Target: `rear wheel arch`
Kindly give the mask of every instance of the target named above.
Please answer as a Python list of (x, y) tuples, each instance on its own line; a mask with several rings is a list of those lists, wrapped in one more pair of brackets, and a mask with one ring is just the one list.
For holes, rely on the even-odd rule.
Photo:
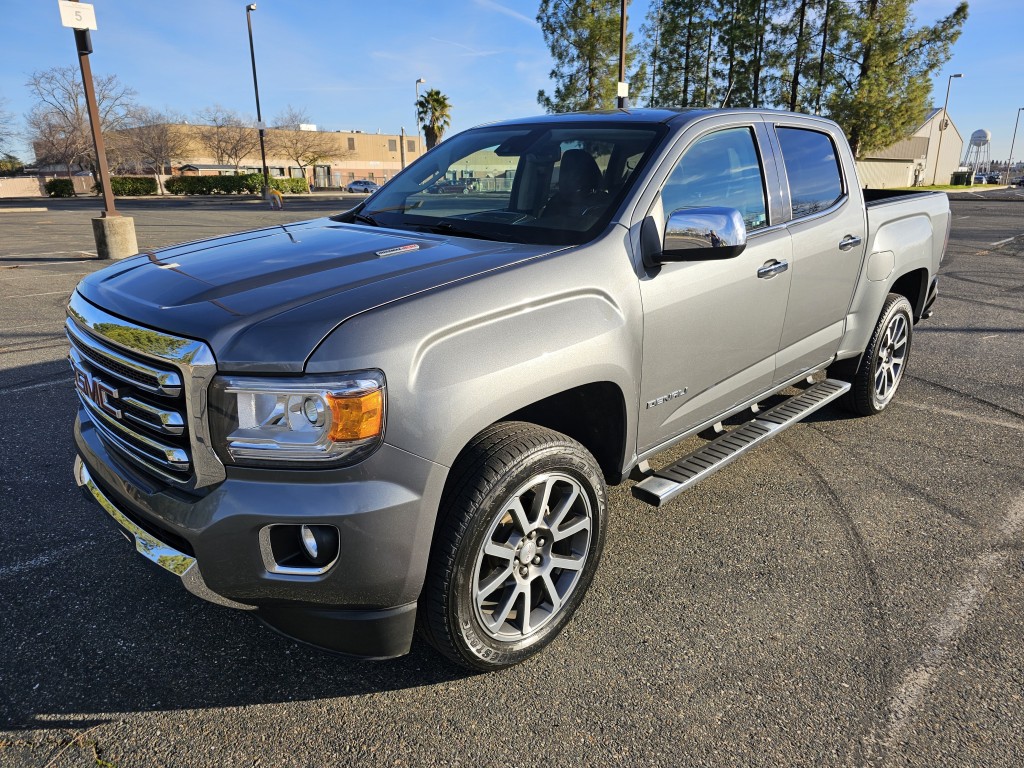
[(921, 268), (909, 272), (901, 276), (895, 281), (890, 289), (889, 293), (902, 295), (909, 301), (913, 310), (913, 317), (915, 322), (919, 321), (924, 311), (929, 282), (928, 277), (928, 270)]

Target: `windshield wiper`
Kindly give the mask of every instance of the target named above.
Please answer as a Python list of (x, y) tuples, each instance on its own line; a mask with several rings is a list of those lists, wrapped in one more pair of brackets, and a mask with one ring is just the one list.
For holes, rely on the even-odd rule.
[(359, 222), (368, 224), (374, 226), (381, 226), (379, 222), (374, 218), (368, 214), (358, 213), (352, 214), (353, 220)]
[(458, 226), (448, 221), (444, 221), (434, 224), (422, 225), (425, 229), (434, 233), (468, 237), (478, 239), (493, 241), (504, 241), (504, 239), (492, 236)]

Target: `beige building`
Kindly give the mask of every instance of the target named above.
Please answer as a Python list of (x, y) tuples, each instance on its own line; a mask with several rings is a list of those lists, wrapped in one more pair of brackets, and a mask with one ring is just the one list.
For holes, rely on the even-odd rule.
[[(265, 134), (267, 168), (271, 177), (304, 177), (317, 187), (342, 187), (354, 180), (367, 179), (382, 183), (396, 175), (403, 167), (422, 155), (422, 140), (417, 136), (386, 134), (371, 134), (355, 131), (334, 131), (266, 129)], [(229, 175), (237, 172), (244, 173), (262, 173), (258, 140), (254, 129), (247, 129), (249, 140), (242, 143), (242, 149), (232, 146), (229, 136), (227, 153), (222, 147), (218, 157), (218, 141), (207, 137), (216, 129), (209, 126), (177, 125), (172, 129), (188, 133), (188, 151), (170, 170), (173, 175)]]
[(951, 120), (946, 119), (940, 142), (940, 127), (945, 110), (938, 108), (931, 111), (922, 125), (907, 138), (887, 148), (868, 153), (858, 159), (856, 164), (861, 185), (870, 188), (879, 189), (950, 183), (951, 176), (959, 167), (964, 141), (958, 130)]

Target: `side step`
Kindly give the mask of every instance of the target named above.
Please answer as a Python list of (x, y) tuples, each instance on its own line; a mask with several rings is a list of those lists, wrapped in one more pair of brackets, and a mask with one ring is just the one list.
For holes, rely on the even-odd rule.
[(739, 458), (742, 454), (781, 432), (849, 391), (851, 384), (843, 381), (828, 379), (814, 385), (765, 412), (758, 414), (756, 418), (724, 434), (673, 464), (660, 470), (634, 486), (631, 491), (637, 499), (656, 506), (662, 506), (683, 491)]

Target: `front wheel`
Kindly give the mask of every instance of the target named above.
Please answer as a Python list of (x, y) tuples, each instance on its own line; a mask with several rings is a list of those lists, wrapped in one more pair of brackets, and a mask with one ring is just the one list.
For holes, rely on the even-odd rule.
[(874, 415), (883, 411), (893, 399), (901, 383), (910, 354), (913, 331), (913, 310), (908, 300), (903, 295), (889, 294), (866, 349), (851, 377), (838, 376), (851, 379), (852, 387), (843, 400), (844, 407), (859, 415)]
[(427, 640), (455, 662), (485, 672), (517, 664), (544, 648), (560, 631), (579, 606), (595, 572), (603, 546), (607, 500), (603, 476), (592, 455), (577, 442), (557, 432), (528, 423), (506, 422), (485, 429), (460, 454), (444, 497), (419, 612), (421, 629)]

